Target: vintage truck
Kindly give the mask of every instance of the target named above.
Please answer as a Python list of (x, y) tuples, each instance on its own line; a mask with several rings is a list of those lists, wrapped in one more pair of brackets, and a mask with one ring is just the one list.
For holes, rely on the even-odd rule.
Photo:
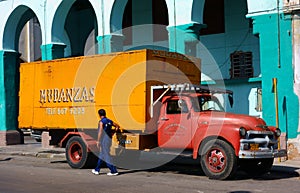
[(122, 127), (113, 137), (113, 146), (112, 150), (120, 164), (120, 167), (126, 167), (126, 161), (134, 165), (140, 158), (133, 159), (134, 155), (138, 155), (142, 152), (173, 152), (177, 154), (189, 152), (194, 159), (200, 159), (201, 168), (209, 178), (221, 180), (231, 178), (239, 167), (250, 173), (261, 174), (268, 171), (272, 166), (274, 158), (286, 156), (286, 151), (278, 148), (278, 140), (281, 133), (280, 129), (268, 125), (260, 118), (230, 113), (226, 113), (218, 98), (220, 94), (227, 95), (232, 99), (232, 92), (227, 90), (200, 86), (201, 75), (199, 59), (172, 52), (149, 50), (140, 50), (83, 57), (68, 58), (42, 62), (24, 63), (20, 65), (20, 76), (19, 127), (41, 132), (45, 131), (50, 133), (50, 145), (58, 145), (66, 148), (66, 157), (70, 166), (74, 168), (83, 168), (92, 164), (98, 151), (96, 146), (97, 124), (99, 120), (97, 113), (98, 109), (103, 108), (107, 110), (107, 115)]

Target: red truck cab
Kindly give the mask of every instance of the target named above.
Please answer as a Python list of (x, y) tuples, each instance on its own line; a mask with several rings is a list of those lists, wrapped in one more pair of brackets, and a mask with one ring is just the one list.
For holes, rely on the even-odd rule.
[[(207, 177), (214, 179), (223, 180), (233, 177), (238, 167), (251, 174), (256, 175), (260, 175), (270, 170), (273, 164), (274, 158), (287, 156), (286, 150), (279, 149), (279, 138), (281, 133), (280, 129), (271, 126), (267, 126), (264, 120), (260, 118), (251, 116), (231, 113), (226, 112), (216, 96), (216, 95), (225, 94), (229, 96), (229, 101), (232, 101), (232, 92), (227, 90), (215, 89), (205, 87), (197, 85), (183, 84), (177, 84), (175, 85), (151, 86), (149, 119), (144, 132), (131, 131), (124, 129), (116, 132), (115, 139), (115, 150), (116, 160), (119, 166), (131, 169), (140, 169), (139, 161), (144, 162), (140, 158), (140, 153), (154, 153), (155, 158), (164, 153), (168, 154), (172, 153), (176, 156), (181, 153), (191, 152), (194, 159), (200, 158), (201, 168)], [(95, 139), (87, 133), (81, 132), (69, 132), (62, 141), (61, 146), (66, 148), (66, 157), (71, 167), (77, 168), (81, 168), (86, 166), (92, 158), (91, 154), (97, 152)], [(142, 167), (147, 167), (147, 163), (140, 163)], [(152, 158), (148, 161), (153, 161)]]
[(275, 157), (279, 157), (286, 156), (286, 150), (278, 150), (278, 140), (281, 132), (278, 128), (267, 126), (263, 119), (251, 116), (230, 113), (226, 113), (214, 93), (233, 94), (229, 91), (215, 90), (211, 90), (201, 87), (195, 87), (191, 93), (190, 89), (188, 92), (182, 90), (178, 93), (169, 94), (162, 97), (161, 104), (160, 113), (158, 121), (158, 146), (164, 149), (187, 149), (192, 150), (194, 159), (200, 156), (202, 169), (207, 176), (214, 179), (226, 179), (232, 177), (239, 165), (245, 172), (256, 174), (261, 174), (266, 172), (271, 169)]

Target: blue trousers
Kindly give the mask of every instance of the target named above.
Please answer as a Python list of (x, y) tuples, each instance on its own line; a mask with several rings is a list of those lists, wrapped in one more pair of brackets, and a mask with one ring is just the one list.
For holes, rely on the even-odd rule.
[(112, 142), (112, 140), (109, 136), (105, 135), (104, 134), (100, 144), (101, 148), (98, 158), (97, 167), (96, 165), (95, 171), (97, 171), (99, 172), (101, 168), (101, 165), (104, 161), (109, 169), (110, 169), (111, 173), (117, 173), (117, 169), (116, 168), (113, 164), (111, 155), (110, 154), (110, 149)]

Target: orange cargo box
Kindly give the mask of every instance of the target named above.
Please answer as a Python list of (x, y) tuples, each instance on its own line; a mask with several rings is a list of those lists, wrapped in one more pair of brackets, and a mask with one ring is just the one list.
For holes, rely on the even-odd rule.
[(192, 58), (176, 53), (162, 51), (146, 50), (133, 51), (84, 57), (68, 58), (42, 62), (22, 63), (20, 67), (20, 81), (19, 128), (52, 129), (87, 129), (96, 128), (99, 118), (97, 114), (98, 108), (105, 108), (108, 116), (121, 125), (123, 129), (144, 131), (146, 127), (146, 123), (150, 120), (149, 110), (150, 100), (150, 85), (188, 83), (199, 84), (201, 76), (200, 67), (200, 59)]

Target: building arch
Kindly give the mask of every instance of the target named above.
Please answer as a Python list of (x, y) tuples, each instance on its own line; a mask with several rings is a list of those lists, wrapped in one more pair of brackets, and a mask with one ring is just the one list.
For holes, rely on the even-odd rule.
[(206, 0), (194, 0), (193, 3), (192, 9), (191, 16), (192, 21), (202, 24), (203, 24), (203, 19), (204, 7)]
[[(118, 18), (118, 29), (123, 29), (121, 30), (125, 38), (124, 45), (130, 45), (134, 42), (138, 43), (139, 42), (146, 42), (150, 43), (158, 41), (163, 41), (168, 40), (168, 33), (166, 28), (169, 24), (168, 10), (167, 5), (165, 0), (161, 0), (151, 1), (149, 0), (141, 2), (137, 0), (128, 0), (126, 4), (122, 6), (123, 17)], [(142, 35), (141, 32), (145, 32)]]
[(88, 38), (92, 31), (98, 29), (97, 24), (98, 26), (97, 18), (96, 14), (92, 5), (89, 1), (79, 0), (72, 0), (68, 1), (62, 1), (62, 2), (57, 9), (55, 15), (53, 19), (51, 38), (52, 42), (58, 44), (66, 45), (66, 50), (64, 56), (75, 56), (84, 55), (84, 49), (87, 42), (86, 42)]
[[(170, 0), (166, 0), (166, 2), (169, 12), (169, 26), (178, 26), (193, 23), (197, 23), (202, 24), (203, 18), (203, 12), (204, 8), (205, 0), (188, 0), (182, 1)], [(183, 10), (185, 11), (183, 13), (182, 9)]]
[(113, 33), (121, 33), (123, 28), (122, 23), (125, 10), (126, 6), (128, 2), (128, 0), (115, 0), (111, 11), (110, 22), (110, 32)]
[(224, 12), (225, 1), (223, 0), (209, 0), (211, 1), (206, 1), (203, 8), (203, 16), (202, 18), (204, 23), (206, 27), (205, 28), (201, 30), (201, 35), (207, 35), (212, 34), (225, 33), (225, 10)]
[[(17, 42), (10, 42), (8, 39), (8, 34), (12, 34), (14, 26), (20, 26), (19, 28), (23, 27), (19, 20), (26, 20), (26, 18), (22, 18), (24, 13), (26, 14), (24, 16), (28, 18), (28, 13), (34, 16), (39, 23), (40, 25), (41, 34), (45, 34), (46, 28), (45, 30), (44, 19), (44, 9), (42, 4), (34, 4), (30, 2), (17, 2), (12, 6), (5, 5), (5, 4), (9, 4), (12, 2), (6, 1), (8, 2), (5, 1), (1, 2), (0, 12), (4, 14), (2, 14), (2, 18), (0, 21), (0, 48), (3, 49), (13, 49), (10, 47), (17, 47), (17, 45), (15, 46), (10, 46), (14, 44), (17, 44)], [(8, 32), (10, 33), (6, 34), (4, 34)], [(5, 41), (5, 45), (4, 47), (4, 43)], [(10, 37), (13, 38), (15, 37)]]
[(36, 16), (34, 12), (28, 7), (23, 5), (20, 5), (13, 11), (7, 20), (4, 30), (3, 39), (3, 49), (8, 50), (13, 50), (17, 51), (18, 49), (18, 42), (20, 34), (25, 24), (32, 18)]
[(76, 0), (71, 0), (67, 1), (62, 1), (60, 5), (57, 8), (54, 15), (52, 23), (51, 32), (51, 38), (50, 36), (51, 41), (50, 42), (64, 43), (64, 39), (63, 39), (65, 31), (65, 27), (64, 27), (67, 16), (73, 4)]

